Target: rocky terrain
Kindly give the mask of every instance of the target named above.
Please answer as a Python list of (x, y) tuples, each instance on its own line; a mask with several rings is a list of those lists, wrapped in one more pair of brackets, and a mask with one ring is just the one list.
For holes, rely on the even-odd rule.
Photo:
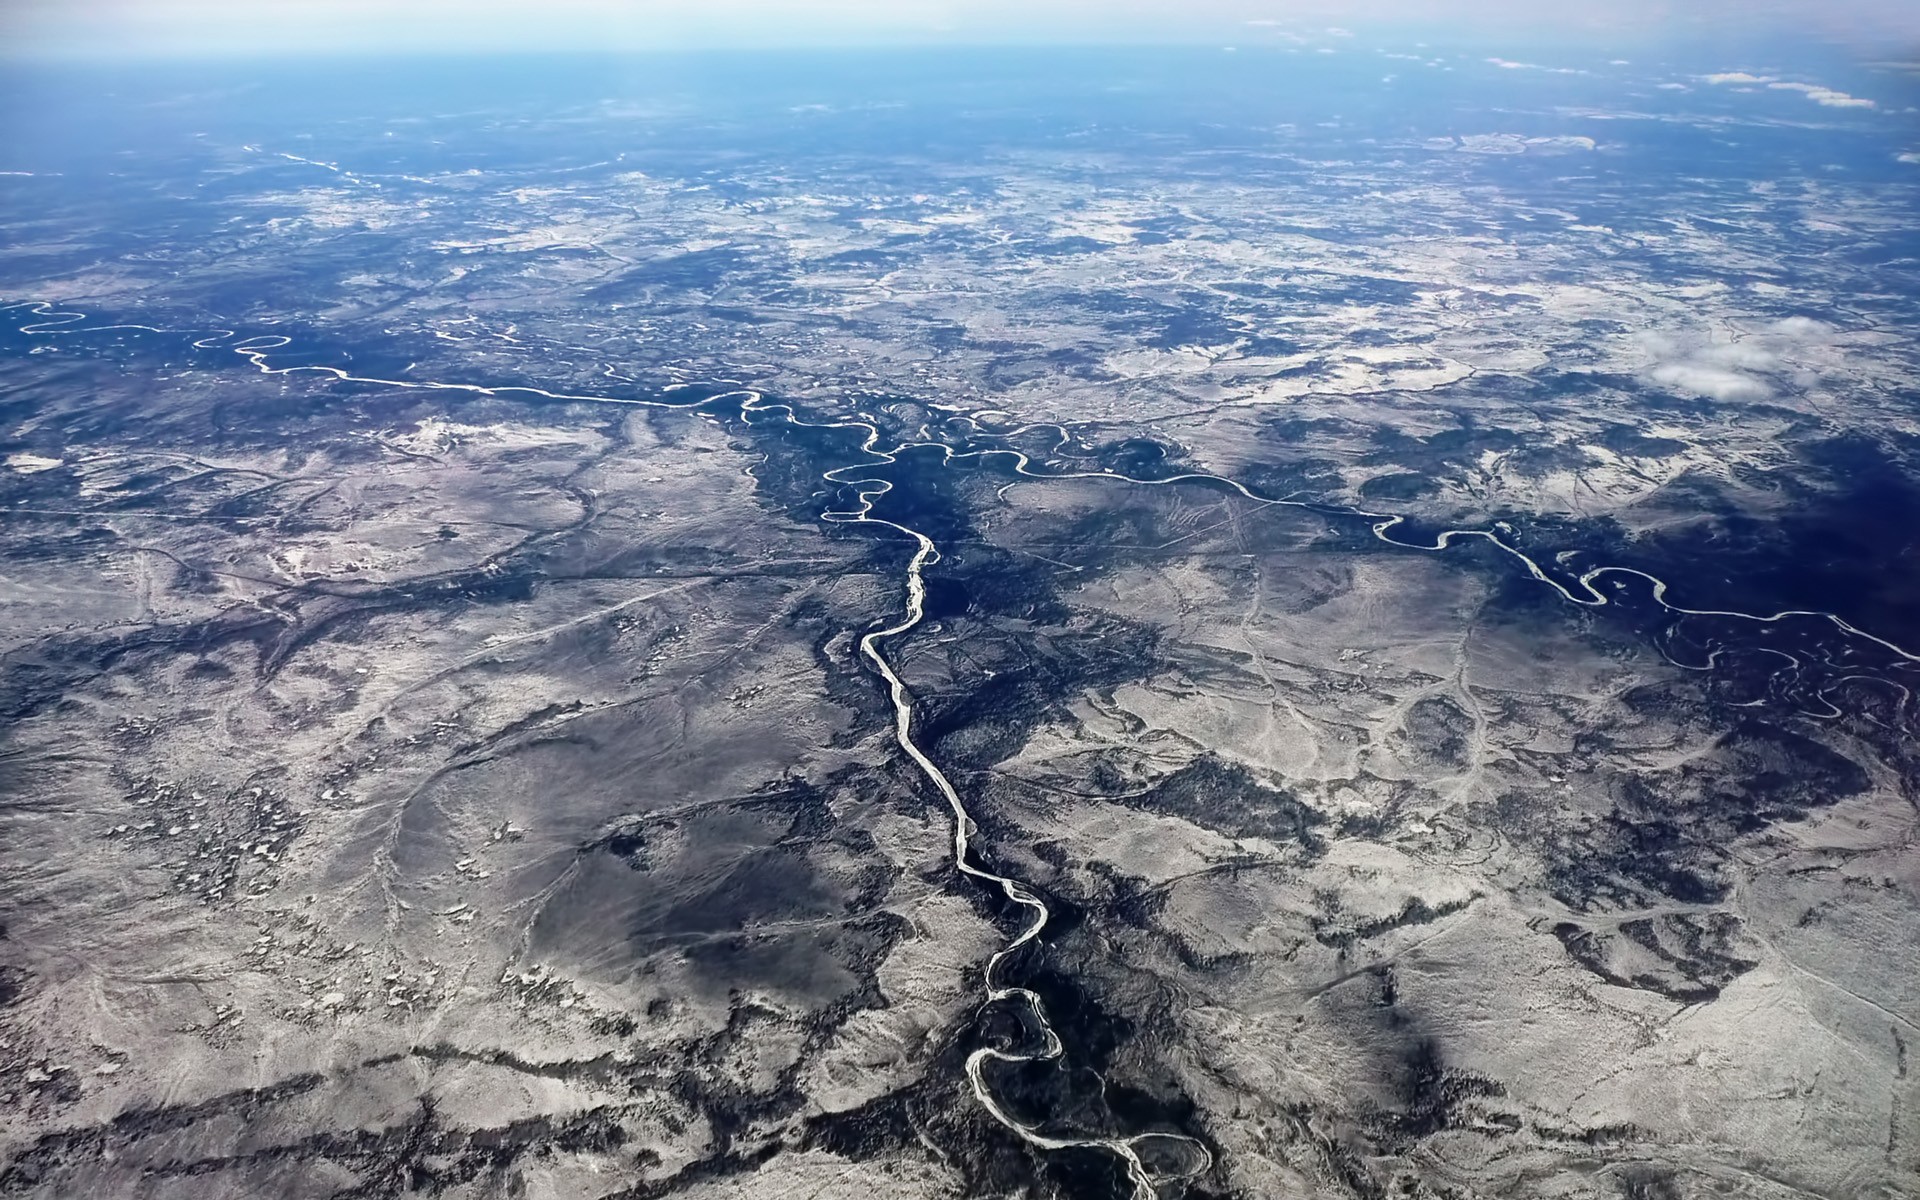
[(602, 63), (474, 80), (301, 75), (197, 91), (175, 77), (39, 80), (60, 103), (0, 151), (0, 509), (0, 1196), (623, 1197), (1904, 1197), (1920, 1174), (1916, 681), (1920, 679), (1914, 166), (1891, 108), (1913, 81), (1897, 67), (1525, 64), (1345, 44), (1256, 64), (1118, 56), (839, 69), (765, 64), (752, 89), (687, 66), (639, 83)]

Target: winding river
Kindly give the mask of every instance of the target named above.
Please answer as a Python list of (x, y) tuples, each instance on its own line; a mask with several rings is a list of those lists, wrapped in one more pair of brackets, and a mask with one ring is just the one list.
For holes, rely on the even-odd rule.
[[(1767, 625), (1802, 620), (1828, 625), (1844, 639), (1870, 645), (1904, 665), (1920, 664), (1920, 656), (1828, 612), (1795, 610), (1766, 614), (1684, 607), (1668, 599), (1668, 584), (1644, 571), (1624, 566), (1597, 566), (1564, 584), (1495, 529), (1448, 529), (1429, 545), (1399, 540), (1392, 535), (1409, 517), (1288, 496), (1270, 498), (1230, 478), (1197, 471), (1146, 479), (1108, 469), (1081, 471), (1037, 469), (1028, 453), (1008, 447), (961, 451), (942, 441), (917, 439), (883, 447), (879, 422), (863, 413), (858, 420), (812, 421), (748, 388), (709, 393), (684, 403), (553, 391), (531, 386), (379, 378), (323, 364), (273, 365), (269, 356), (292, 345), (285, 335), (240, 337), (236, 331), (177, 330), (137, 324), (86, 325), (87, 315), (35, 302), (0, 307), (34, 318), (17, 328), (27, 336), (49, 336), (126, 330), (190, 337), (195, 349), (228, 349), (265, 375), (313, 374), (366, 386), (662, 409), (729, 409), (750, 426), (773, 416), (794, 428), (849, 431), (863, 435), (856, 451), (862, 461), (824, 471), (822, 480), (853, 496), (852, 506), (825, 510), (823, 522), (872, 526), (907, 538), (914, 548), (904, 570), (905, 606), (896, 622), (859, 638), (859, 653), (887, 687), (894, 742), (946, 802), (953, 822), (952, 856), (956, 871), (997, 891), (1026, 915), (1018, 932), (988, 959), (984, 973), (985, 1002), (1024, 1006), (1039, 1034), (1039, 1045), (1021, 1049), (981, 1046), (964, 1060), (971, 1091), (994, 1120), (1038, 1150), (1091, 1149), (1113, 1155), (1124, 1167), (1136, 1200), (1155, 1200), (1158, 1184), (1203, 1173), (1213, 1164), (1209, 1148), (1189, 1136), (1155, 1132), (1117, 1137), (1051, 1135), (1011, 1114), (997, 1099), (986, 1076), (989, 1064), (1013, 1065), (1061, 1059), (1065, 1048), (1038, 993), (1002, 980), (1005, 960), (1041, 937), (1052, 915), (1047, 902), (1028, 885), (983, 866), (973, 847), (978, 828), (953, 781), (916, 741), (914, 696), (885, 653), (886, 645), (922, 624), (927, 597), (926, 570), (940, 560), (939, 548), (925, 532), (875, 515), (876, 504), (894, 484), (861, 472), (894, 463), (909, 450), (934, 450), (947, 465), (965, 459), (1001, 458), (1020, 476), (1036, 480), (1093, 479), (1138, 486), (1193, 484), (1226, 489), (1256, 503), (1289, 506), (1367, 522), (1374, 538), (1399, 548), (1438, 553), (1469, 539), (1490, 543), (1571, 604), (1595, 609), (1612, 601), (1594, 586), (1603, 579), (1644, 581), (1654, 602), (1677, 617), (1710, 618)], [(1002, 442), (1040, 431), (1053, 431), (1056, 450), (1071, 441), (1070, 429), (1054, 422), (995, 428), (998, 410), (979, 410), (950, 418)], [(1140, 1149), (1153, 1140), (1185, 1146), (1191, 1166), (1176, 1176), (1156, 1176)], [(1911, 695), (1905, 686), (1874, 673), (1856, 673), (1839, 679), (1866, 679), (1901, 689), (1903, 711)], [(1712, 670), (1721, 651), (1713, 650), (1703, 668)], [(1797, 668), (1801, 660), (1780, 650), (1765, 651), (1789, 659)], [(682, 384), (665, 389), (669, 393), (708, 385)]]

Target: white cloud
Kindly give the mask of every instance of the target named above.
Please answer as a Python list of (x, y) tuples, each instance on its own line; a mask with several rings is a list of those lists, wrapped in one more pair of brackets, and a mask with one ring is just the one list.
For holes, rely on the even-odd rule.
[(1527, 137), (1517, 134), (1498, 133), (1494, 134), (1471, 134), (1429, 139), (1424, 143), (1429, 149), (1452, 150), (1480, 154), (1519, 154), (1531, 151), (1559, 152), (1576, 150), (1591, 151), (1597, 149), (1597, 143), (1591, 138), (1582, 136)]
[(1650, 372), (1654, 381), (1680, 390), (1723, 401), (1763, 400), (1772, 396), (1772, 390), (1765, 382), (1737, 372), (1714, 367), (1689, 363), (1663, 365)]
[(1779, 357), (1771, 351), (1750, 341), (1742, 341), (1713, 346), (1699, 353), (1694, 362), (1714, 367), (1766, 371), (1779, 364)]
[(1484, 60), (1500, 68), (1510, 70), (1530, 70), (1569, 75), (1590, 73), (1585, 71), (1568, 68), (1554, 68), (1532, 63), (1509, 60), (1497, 57), (1490, 57)]
[(1772, 82), (1767, 85), (1770, 89), (1796, 91), (1805, 95), (1816, 103), (1830, 107), (1874, 108), (1877, 104), (1873, 100), (1854, 97), (1846, 93), (1819, 85), (1794, 82)]
[(1831, 326), (1818, 320), (1802, 316), (1794, 316), (1779, 320), (1773, 324), (1772, 331), (1777, 337), (1796, 342), (1818, 342), (1827, 340), (1833, 331)]
[(1721, 85), (1764, 85), (1771, 90), (1799, 92), (1814, 102), (1828, 107), (1873, 109), (1877, 107), (1876, 101), (1852, 96), (1844, 92), (1823, 85), (1791, 81), (1781, 81), (1772, 76), (1758, 75), (1743, 71), (1734, 71), (1711, 74), (1701, 77), (1707, 83)]
[(1916, 164), (1920, 164), (1920, 152), (1908, 152), (1897, 155), (1897, 160), (1903, 163)]
[(1650, 361), (1642, 371), (1651, 382), (1685, 393), (1726, 402), (1765, 401), (1784, 391), (1793, 396), (1818, 386), (1822, 375), (1834, 366), (1838, 334), (1834, 326), (1806, 316), (1797, 315), (1773, 320), (1737, 323), (1744, 332), (1732, 341), (1707, 341), (1696, 335), (1676, 338), (1652, 334), (1637, 339)]

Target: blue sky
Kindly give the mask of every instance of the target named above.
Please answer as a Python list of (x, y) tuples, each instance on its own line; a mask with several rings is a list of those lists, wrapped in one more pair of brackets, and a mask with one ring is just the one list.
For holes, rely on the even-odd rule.
[(0, 40), (15, 54), (138, 56), (364, 51), (635, 50), (686, 47), (924, 44), (1152, 42), (1255, 45), (1337, 29), (1485, 35), (1527, 39), (1635, 41), (1666, 37), (1749, 36), (1768, 27), (1902, 50), (1920, 36), (1920, 0), (1262, 0), (528, 0), (0, 0)]

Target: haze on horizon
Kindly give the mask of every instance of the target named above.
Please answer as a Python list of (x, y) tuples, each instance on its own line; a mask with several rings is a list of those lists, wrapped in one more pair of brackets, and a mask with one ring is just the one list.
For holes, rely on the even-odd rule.
[(480, 53), (913, 45), (1180, 44), (1286, 45), (1348, 34), (1622, 43), (1740, 40), (1783, 34), (1842, 42), (1892, 55), (1920, 40), (1920, 7), (1903, 0), (1697, 0), (1620, 0), (1551, 6), (1517, 0), (804, 0), (541, 0), (287, 0), (272, 4), (233, 0), (12, 0), (0, 16), (0, 54), (16, 58), (89, 59), (257, 56), (295, 54)]

